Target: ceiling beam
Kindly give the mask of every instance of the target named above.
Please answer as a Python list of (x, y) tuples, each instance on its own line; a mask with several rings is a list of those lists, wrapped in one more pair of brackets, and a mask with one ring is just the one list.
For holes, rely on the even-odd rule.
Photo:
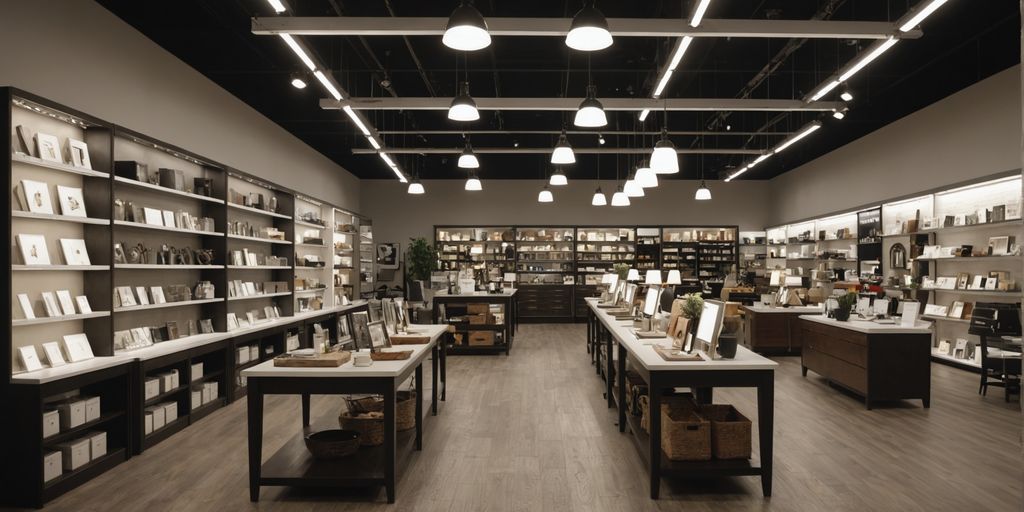
[[(845, 102), (825, 101), (805, 102), (801, 100), (733, 98), (674, 98), (664, 99), (642, 98), (599, 98), (605, 111), (641, 111), (647, 109), (654, 111), (660, 110), (677, 111), (756, 111), (767, 112), (790, 111), (806, 111), (817, 112), (840, 110), (846, 107)], [(451, 98), (411, 97), (392, 98), (386, 97), (350, 98), (340, 101), (329, 98), (320, 99), (321, 109), (336, 110), (347, 106), (354, 110), (448, 110)], [(486, 98), (474, 97), (478, 110), (529, 111), (576, 111), (584, 98)]]
[[(892, 37), (914, 39), (922, 36), (921, 30), (915, 29), (901, 34), (896, 23), (865, 21), (706, 19), (697, 27), (690, 27), (687, 19), (639, 18), (608, 18), (609, 31), (616, 37), (679, 37), (688, 35), (694, 37), (856, 39), (885, 39)], [(258, 35), (290, 34), (295, 35), (330, 36), (441, 36), (449, 19), (444, 17), (255, 17), (250, 20), (252, 33)], [(569, 31), (572, 18), (534, 18), (490, 17), (486, 19), (490, 36), (533, 36), (564, 37)]]
[[(759, 155), (765, 154), (765, 150), (737, 148), (739, 149), (701, 148), (687, 149), (677, 148), (677, 154)], [(550, 147), (542, 148), (516, 148), (512, 147), (504, 148), (493, 147), (489, 148), (481, 148), (473, 147), (473, 153), (478, 154), (550, 154), (552, 150)], [(579, 148), (573, 147), (573, 152), (577, 154), (650, 154), (651, 148), (608, 148), (604, 147), (590, 148)], [(398, 148), (390, 147), (383, 150), (390, 154), (462, 154), (464, 147), (450, 148)], [(352, 153), (356, 155), (374, 154), (378, 152), (368, 148), (353, 148)]]
[[(559, 135), (562, 130), (517, 130), (513, 129), (501, 130), (378, 130), (379, 135), (463, 135), (467, 134), (476, 135)], [(743, 131), (705, 131), (669, 130), (667, 135), (696, 136), (748, 136), (755, 135), (778, 136), (787, 136), (793, 133), (788, 131), (765, 131), (761, 132)], [(635, 131), (613, 130), (602, 131), (586, 130), (566, 130), (567, 135), (588, 135), (593, 136), (598, 134), (609, 136), (660, 135), (662, 131)]]

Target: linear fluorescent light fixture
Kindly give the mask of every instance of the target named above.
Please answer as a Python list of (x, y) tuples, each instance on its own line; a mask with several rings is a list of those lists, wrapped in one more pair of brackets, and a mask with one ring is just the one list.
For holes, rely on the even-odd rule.
[(684, 36), (680, 42), (669, 64), (668, 69), (670, 71), (675, 71), (683, 56), (694, 39), (690, 36)]
[(377, 142), (375, 138), (371, 136), (367, 136), (367, 139), (370, 145), (376, 150), (380, 150), (381, 148), (380, 144)]
[(319, 70), (314, 71), (314, 75), (318, 80), (328, 91), (335, 100), (339, 101), (342, 99), (342, 95), (324, 73)]
[(827, 84), (811, 96), (811, 101), (817, 101), (837, 87), (841, 83), (837, 80), (832, 80)]
[(343, 110), (364, 135), (365, 136), (370, 137), (371, 133), (361, 119), (350, 106), (347, 105), (343, 107)]
[(268, 2), (273, 9), (276, 13), (280, 13), (285, 12), (286, 9), (281, 0), (268, 0)]
[(706, 12), (711, 0), (701, 0), (696, 7), (692, 16), (689, 22), (689, 26), (696, 28), (700, 23)]
[(900, 40), (891, 37), (879, 44), (871, 51), (866, 55), (857, 61), (848, 69), (840, 75), (838, 81), (845, 82), (856, 73), (866, 66), (899, 41)]
[[(899, 27), (900, 32), (907, 32), (913, 29), (936, 10), (948, 1), (946, 0), (924, 0), (922, 3), (915, 7), (914, 13), (909, 20)], [(919, 9), (916, 8), (923, 4), (928, 4)]]
[(723, 181), (726, 182), (730, 182), (730, 181), (746, 172), (751, 167), (747, 166), (744, 166), (732, 174)]
[(381, 152), (379, 153), (378, 153), (380, 157), (388, 166), (392, 168), (396, 168), (397, 167), (393, 160), (391, 159), (387, 153)]
[(280, 36), (291, 49), (309, 69), (311, 71), (316, 71), (316, 66), (312, 60), (290, 34), (279, 34)]
[(658, 98), (662, 93), (673, 73), (673, 70), (666, 70), (665, 74), (663, 75), (656, 88), (653, 94), (653, 98)]
[[(779, 153), (817, 130), (823, 125), (818, 121), (814, 121), (804, 128), (781, 143), (774, 149), (773, 153)], [(760, 157), (754, 162), (756, 163), (762, 158)], [(766, 155), (762, 155), (762, 157), (766, 157)]]
[(644, 122), (651, 111), (648, 109), (643, 109), (639, 115), (639, 120), (640, 122)]

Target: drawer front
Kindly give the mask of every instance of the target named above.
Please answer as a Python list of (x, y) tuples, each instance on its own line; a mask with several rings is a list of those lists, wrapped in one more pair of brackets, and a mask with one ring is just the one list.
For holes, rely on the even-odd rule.
[(862, 394), (867, 395), (867, 373), (866, 369), (836, 358), (830, 355), (816, 351), (812, 346), (805, 345), (802, 352), (802, 364), (807, 368), (832, 381), (836, 382)]
[(841, 340), (854, 344), (866, 346), (867, 343), (865, 334), (838, 327), (830, 326), (807, 320), (797, 319), (800, 323), (802, 331), (823, 335), (829, 338)]
[(789, 348), (789, 326), (788, 315), (779, 313), (767, 314), (752, 313), (748, 311), (746, 315), (746, 331), (752, 348)]
[(865, 369), (867, 365), (867, 347), (850, 343), (843, 340), (830, 338), (826, 335), (804, 332), (804, 349), (810, 349), (818, 353), (826, 354), (830, 356), (848, 363)]

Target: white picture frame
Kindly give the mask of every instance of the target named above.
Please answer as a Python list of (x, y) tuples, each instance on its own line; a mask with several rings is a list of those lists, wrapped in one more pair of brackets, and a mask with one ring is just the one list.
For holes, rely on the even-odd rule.
[(66, 316), (71, 315), (75, 315), (75, 305), (69, 290), (57, 290), (56, 295), (60, 306), (64, 315)]
[(20, 197), (24, 204), (25, 209), (31, 213), (48, 214), (53, 214), (52, 201), (49, 192), (49, 185), (45, 182), (23, 179), (20, 183), (20, 193), (24, 196)]
[(943, 317), (947, 316), (947, 307), (945, 306), (934, 304), (927, 304), (924, 311), (924, 315), (929, 316), (939, 317)]
[(50, 265), (50, 261), (45, 236), (36, 234), (18, 234), (16, 238), (19, 249), (22, 256), (23, 264), (29, 266), (45, 266)]
[(83, 295), (75, 297), (78, 308), (80, 314), (87, 314), (92, 313), (92, 309), (87, 296)]
[(152, 297), (152, 304), (165, 304), (166, 301), (163, 290), (161, 286), (152, 286), (150, 289)]
[(75, 266), (86, 266), (91, 265), (91, 263), (86, 246), (85, 241), (81, 239), (65, 239), (63, 238), (59, 240), (66, 265)]
[(48, 317), (54, 318), (63, 316), (63, 315), (58, 302), (53, 292), (46, 291), (48, 292), (42, 292), (44, 307)]
[(61, 164), (65, 163), (61, 155), (60, 142), (56, 136), (40, 132), (35, 135), (38, 157), (43, 160)]
[(87, 142), (69, 138), (67, 142), (68, 162), (75, 167), (92, 170), (91, 162)]
[(59, 345), (57, 342), (47, 342), (42, 344), (44, 354), (50, 367), (54, 368), (62, 366), (66, 364), (63, 354)]
[(146, 288), (145, 286), (135, 286), (135, 292), (137, 296), (139, 306), (140, 305), (150, 305), (150, 303)]
[(158, 226), (164, 226), (162, 211), (158, 209), (154, 208), (145, 207), (143, 208), (145, 224), (149, 225)]
[(94, 358), (91, 346), (86, 335), (82, 332), (77, 334), (65, 335), (62, 339), (64, 343), (64, 348), (70, 362), (79, 362)]
[(164, 227), (172, 227), (170, 228), (178, 227), (175, 220), (175, 215), (173, 211), (169, 210), (162, 210), (163, 223)]
[(130, 286), (120, 286), (115, 289), (118, 301), (121, 307), (125, 307), (136, 306), (137, 304), (135, 297)]
[(31, 300), (27, 294), (23, 293), (19, 293), (17, 296), (23, 315), (24, 319), (34, 319), (36, 318)]
[(34, 346), (30, 345), (31, 346), (18, 347), (18, 353), (20, 362), (23, 369), (27, 372), (39, 370), (43, 368), (41, 361), (39, 359), (38, 355)]
[(61, 215), (75, 217), (87, 217), (83, 194), (83, 192), (81, 188), (58, 185), (56, 189), (57, 191), (58, 201), (61, 211)]
[(958, 319), (962, 318), (965, 305), (964, 301), (954, 301), (949, 311), (949, 317)]

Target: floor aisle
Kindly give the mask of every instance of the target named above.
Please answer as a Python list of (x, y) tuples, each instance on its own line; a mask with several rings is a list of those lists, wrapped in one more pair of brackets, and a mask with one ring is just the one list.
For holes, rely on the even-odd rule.
[[(923, 410), (919, 401), (903, 402), (866, 411), (861, 401), (832, 388), (816, 376), (800, 378), (799, 357), (782, 357), (776, 379), (775, 476), (773, 499), (761, 498), (759, 481), (754, 477), (685, 482), (664, 481), (661, 501), (648, 500), (647, 474), (631, 441), (617, 431), (613, 410), (606, 409), (601, 384), (584, 349), (584, 325), (522, 325), (511, 356), (466, 356), (449, 358), (449, 393), (440, 415), (426, 422), (424, 447), (399, 474), (397, 504), (386, 506), (381, 489), (325, 494), (264, 487), (259, 505), (248, 502), (245, 400), (235, 403), (46, 506), (46, 510), (194, 511), (263, 509), (267, 510), (606, 511), (684, 510), (689, 511), (915, 511), (1008, 511), (1021, 509), (1022, 479), (1020, 405), (1004, 403), (999, 388), (983, 399), (977, 395), (977, 375), (933, 363), (932, 409)], [(266, 406), (264, 457), (299, 431), (299, 397), (269, 397)], [(717, 390), (715, 401), (732, 403), (751, 418), (755, 415), (753, 390)], [(337, 397), (314, 397), (313, 412), (317, 425), (336, 426)]]

